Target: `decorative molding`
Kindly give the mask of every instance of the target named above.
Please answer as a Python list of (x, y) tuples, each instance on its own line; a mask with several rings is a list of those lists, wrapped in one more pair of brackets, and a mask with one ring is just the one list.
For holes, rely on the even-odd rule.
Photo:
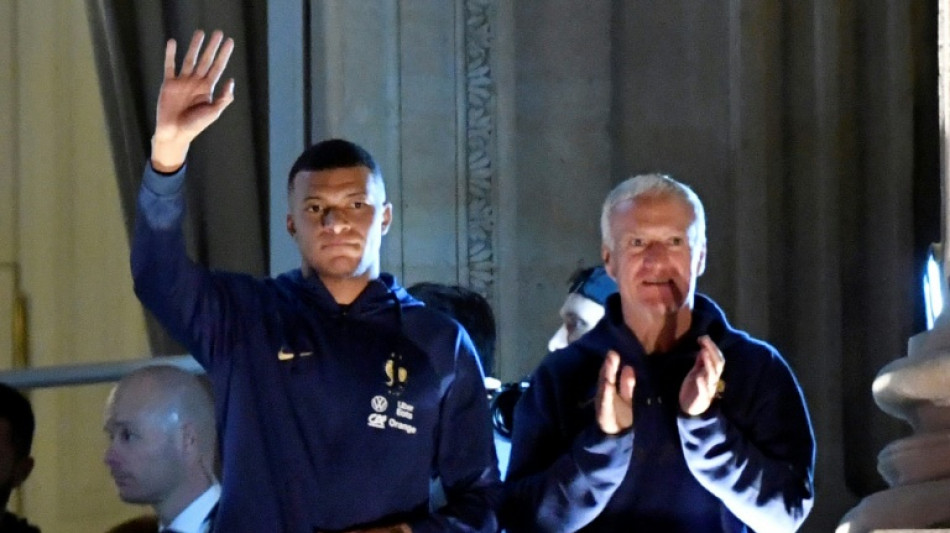
[(493, 0), (466, 0), (464, 4), (465, 30), (464, 38), (465, 54), (465, 126), (467, 163), (465, 176), (467, 193), (465, 200), (467, 219), (467, 239), (468, 285), (491, 301), (494, 291), (495, 257), (493, 240), (494, 228), (493, 187), (496, 168), (494, 163), (495, 147), (495, 85), (492, 76), (491, 61)]

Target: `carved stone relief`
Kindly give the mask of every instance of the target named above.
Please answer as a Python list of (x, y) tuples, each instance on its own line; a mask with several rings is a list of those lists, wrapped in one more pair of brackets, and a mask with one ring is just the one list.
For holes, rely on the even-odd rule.
[(494, 105), (495, 87), (492, 76), (491, 61), (493, 0), (468, 0), (464, 2), (465, 32), (465, 127), (467, 160), (465, 180), (467, 197), (463, 200), (466, 208), (468, 285), (491, 300), (493, 296), (495, 257), (493, 246), (494, 220), (493, 200), (495, 129)]

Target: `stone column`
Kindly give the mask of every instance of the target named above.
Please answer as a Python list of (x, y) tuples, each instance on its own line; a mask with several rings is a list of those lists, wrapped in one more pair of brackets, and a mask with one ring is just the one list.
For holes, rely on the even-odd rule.
[[(935, 531), (950, 532), (950, 529), (895, 529), (950, 527), (950, 396), (950, 312), (943, 312), (936, 320), (933, 329), (914, 336), (909, 340), (907, 357), (895, 360), (881, 369), (872, 385), (873, 396), (877, 404), (885, 413), (905, 421), (913, 428), (913, 435), (888, 444), (878, 455), (878, 470), (889, 485), (888, 489), (868, 496), (842, 518), (836, 533)], [(940, 125), (941, 135), (941, 167), (943, 226), (942, 244), (934, 247), (935, 256), (941, 263), (941, 291), (944, 303), (948, 301), (947, 279), (946, 274), (950, 269), (950, 248), (948, 244), (950, 180), (948, 176), (948, 148), (950, 108), (950, 55), (947, 42), (950, 37), (949, 0), (940, 0), (938, 17)]]

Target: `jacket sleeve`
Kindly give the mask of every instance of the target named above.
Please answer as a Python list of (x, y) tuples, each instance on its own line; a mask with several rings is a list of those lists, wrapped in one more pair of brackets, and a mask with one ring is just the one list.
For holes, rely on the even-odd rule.
[[(531, 380), (531, 385), (517, 403), (513, 430), (511, 456), (505, 483), (505, 499), (502, 510), (502, 524), (509, 532), (528, 531), (573, 532), (590, 523), (599, 515), (623, 480), (630, 463), (634, 440), (633, 431), (614, 436), (605, 435), (596, 424), (591, 424), (573, 435), (566, 431), (560, 406), (564, 395), (558, 395), (550, 369), (543, 363)], [(566, 409), (572, 409), (568, 402)]]
[(187, 255), (182, 228), (184, 212), (184, 196), (183, 192), (185, 168), (172, 175), (162, 175), (155, 172), (147, 163), (138, 199), (138, 207), (132, 244), (131, 267), (135, 292), (142, 303), (159, 321), (177, 341), (185, 345), (204, 367), (209, 369), (212, 338), (225, 338), (224, 336), (207, 334), (221, 328), (222, 321), (216, 319), (223, 311), (225, 295), (220, 291), (215, 290), (213, 277), (207, 269), (193, 262)]
[(409, 524), (414, 533), (440, 532), (449, 531), (495, 533), (498, 529), (497, 509), (501, 498), (501, 486), (494, 449), (493, 435), (483, 374), (472, 344), (466, 332), (460, 328), (456, 337), (454, 378), (448, 386), (443, 398), (437, 438), (436, 471), (444, 491), (445, 504), (434, 510), (424, 519)]
[[(730, 403), (718, 402), (705, 414), (697, 417), (679, 416), (678, 424), (682, 447), (689, 469), (699, 482), (720, 500), (740, 520), (755, 531), (792, 532), (799, 528), (809, 513), (814, 503), (813, 477), (815, 446), (812, 429), (802, 394), (792, 372), (777, 354), (773, 354), (770, 362), (760, 376), (745, 378), (756, 383), (750, 385), (743, 401)], [(725, 395), (730, 394), (730, 388), (743, 388), (740, 384), (726, 381)], [(742, 415), (733, 416), (727, 409), (738, 410), (737, 403), (744, 404)], [(741, 430), (734, 420), (744, 417), (751, 419)]]

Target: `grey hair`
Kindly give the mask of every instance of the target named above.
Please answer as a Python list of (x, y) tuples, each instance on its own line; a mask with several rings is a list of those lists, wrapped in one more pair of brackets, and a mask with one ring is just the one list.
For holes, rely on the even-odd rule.
[(702, 203), (697, 194), (687, 185), (674, 179), (668, 175), (653, 173), (630, 177), (619, 184), (610, 192), (604, 202), (601, 215), (601, 224), (602, 244), (612, 249), (614, 244), (610, 229), (610, 217), (618, 204), (645, 196), (678, 198), (693, 208), (694, 218), (692, 228), (695, 229), (693, 246), (705, 244), (706, 237), (705, 211)]

